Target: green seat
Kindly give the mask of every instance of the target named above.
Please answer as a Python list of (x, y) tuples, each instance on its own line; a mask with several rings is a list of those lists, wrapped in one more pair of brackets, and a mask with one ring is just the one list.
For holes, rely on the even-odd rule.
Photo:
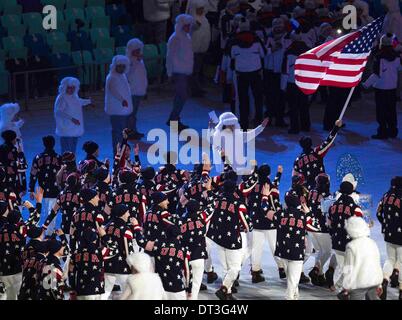
[(109, 30), (105, 28), (93, 28), (95, 29), (91, 29), (90, 34), (92, 41), (95, 44), (97, 40), (97, 39), (102, 38), (109, 38)]
[(66, 9), (75, 8), (83, 9), (85, 6), (85, 1), (81, 0), (67, 0), (66, 3)]
[(26, 26), (22, 25), (17, 25), (12, 28), (8, 29), (8, 36), (14, 36), (23, 37), (26, 33)]
[(84, 10), (80, 8), (69, 8), (64, 11), (65, 16), (65, 20), (70, 24), (72, 25), (75, 24), (75, 20), (78, 19), (82, 19), (80, 20), (86, 21)]
[(162, 69), (162, 64), (158, 50), (157, 46), (152, 44), (147, 44), (146, 46), (145, 44), (143, 51), (144, 61), (147, 71), (149, 77), (152, 78), (156, 78), (160, 76), (161, 76), (163, 68)]
[(57, 31), (51, 31), (47, 34), (46, 39), (47, 37), (47, 42), (50, 46), (54, 43), (59, 42), (65, 42), (67, 41), (66, 36), (64, 33)]
[(17, 15), (5, 15), (0, 18), (2, 26), (6, 28), (7, 29), (9, 29), (13, 27), (21, 24), (21, 17)]
[(3, 7), (9, 6), (16, 5), (18, 4), (17, 0), (1, 0), (0, 3), (0, 11), (1, 11), (5, 8)]
[[(29, 13), (24, 13), (23, 16), (23, 24), (28, 27), (29, 30), (32, 29), (38, 30), (38, 27), (43, 29), (42, 22), (43, 24), (43, 18), (41, 14), (37, 12), (31, 12)], [(30, 31), (30, 33), (37, 33), (39, 32), (34, 32)]]
[(87, 18), (90, 20), (93, 18), (98, 17), (102, 17), (106, 16), (105, 12), (105, 8), (99, 7), (87, 7), (85, 11), (86, 13)]
[(110, 48), (96, 48), (98, 49), (94, 49), (94, 53), (95, 59), (96, 64), (100, 65), (100, 75), (102, 83), (104, 83), (106, 78), (106, 74), (109, 70), (109, 65), (110, 65), (113, 58), (113, 54), (114, 50)]
[(59, 41), (61, 42), (56, 42), (52, 43), (51, 47), (52, 49), (52, 53), (56, 54), (60, 53), (64, 53), (70, 55), (71, 53), (71, 45), (69, 42), (65, 41)]
[(9, 49), (19, 48), (23, 48), (24, 46), (23, 38), (19, 37), (10, 36), (2, 39), (3, 44), (3, 48), (7, 51), (11, 50)]
[(87, 6), (90, 7), (101, 7), (105, 8), (105, 0), (88, 0), (87, 2)]
[(5, 15), (12, 14), (17, 15), (21, 15), (22, 13), (22, 7), (20, 5), (16, 4), (17, 5), (7, 5), (3, 7), (3, 14)]
[(55, 6), (58, 10), (64, 10), (65, 5), (66, 1), (67, 0), (41, 0), (41, 4), (45, 6), (46, 5), (51, 5)]
[(109, 30), (110, 28), (111, 23), (110, 21), (110, 17), (106, 16), (102, 16), (100, 17), (96, 17), (92, 18), (91, 23), (91, 27), (94, 28), (105, 28)]
[(11, 48), (8, 52), (9, 59), (10, 58), (17, 58), (26, 60), (28, 55), (28, 49), (25, 47), (22, 47), (18, 48)]
[(122, 46), (123, 47), (116, 47), (116, 55), (126, 55), (126, 47)]
[(79, 74), (79, 79), (81, 83), (81, 84), (85, 84), (87, 85), (91, 84), (91, 74), (93, 66), (94, 61), (93, 60), (92, 54), (88, 51), (76, 51), (71, 53), (72, 58), (73, 62), (76, 66), (80, 66), (82, 67)]
[(96, 48), (110, 48), (114, 49), (115, 45), (115, 40), (112, 38), (104, 37), (100, 37), (102, 38), (98, 38), (95, 43)]

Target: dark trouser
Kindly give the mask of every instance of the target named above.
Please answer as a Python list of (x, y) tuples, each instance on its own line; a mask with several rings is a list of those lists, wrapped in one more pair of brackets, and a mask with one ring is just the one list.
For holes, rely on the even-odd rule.
[(330, 130), (334, 127), (336, 120), (338, 120), (343, 107), (345, 103), (349, 93), (351, 89), (350, 88), (346, 88), (328, 87), (329, 95), (325, 110), (323, 124), (324, 130)]
[(249, 102), (249, 88), (251, 87), (252, 92), (254, 97), (256, 114), (254, 119), (256, 123), (260, 123), (262, 121), (263, 113), (263, 83), (260, 70), (253, 72), (237, 72), (238, 90), (239, 103), (240, 115), (240, 124), (243, 130), (247, 130), (249, 127), (249, 113), (250, 109)]
[(124, 129), (128, 128), (128, 122), (129, 116), (125, 116), (113, 115), (111, 117), (110, 115), (110, 120), (112, 128), (112, 137), (113, 153), (115, 156), (116, 152), (117, 144), (121, 142), (122, 140), (122, 133)]
[(286, 93), (289, 106), (290, 116), (290, 130), (298, 133), (300, 130), (305, 131), (309, 131), (311, 123), (310, 120), (308, 96), (304, 94), (299, 89), (294, 83), (288, 83), (287, 89)]
[(180, 114), (185, 104), (188, 97), (188, 83), (191, 76), (187, 75), (174, 73), (173, 76), (172, 75), (175, 91), (175, 97), (173, 103), (173, 108), (169, 117), (169, 121), (179, 121), (180, 119)]
[(191, 84), (191, 88), (193, 93), (196, 93), (202, 90), (200, 82), (201, 77), (202, 79), (202, 74), (204, 63), (205, 53), (194, 53), (194, 63), (192, 79)]
[(153, 22), (147, 22), (144, 27), (145, 37), (145, 43), (158, 44), (159, 44), (166, 41), (167, 27), (167, 20), (163, 20), (165, 21)]
[(276, 124), (279, 125), (284, 123), (284, 110), (285, 108), (283, 91), (281, 89), (281, 73), (275, 73), (272, 71), (264, 70), (264, 87), (267, 110), (265, 115), (271, 118), (276, 118)]
[(396, 93), (396, 89), (387, 90), (375, 89), (376, 115), (376, 119), (379, 125), (378, 130), (378, 135), (386, 136), (393, 138), (397, 137), (398, 133), (397, 122), (397, 117), (396, 106), (397, 100)]
[(60, 137), (61, 150), (61, 154), (68, 151), (71, 152), (76, 153), (76, 149), (78, 141), (78, 137)]
[(136, 96), (134, 95), (132, 96), (133, 112), (129, 115), (128, 120), (128, 128), (132, 129), (133, 131), (138, 132), (137, 129), (137, 114), (138, 110), (141, 100), (144, 97), (140, 96)]

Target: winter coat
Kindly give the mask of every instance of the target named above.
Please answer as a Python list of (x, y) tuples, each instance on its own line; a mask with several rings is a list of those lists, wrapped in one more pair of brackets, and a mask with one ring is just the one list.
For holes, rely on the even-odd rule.
[[(111, 116), (116, 115), (122, 116), (126, 116), (130, 115), (133, 111), (131, 92), (127, 76), (130, 67), (130, 63), (127, 57), (122, 55), (118, 55), (113, 58), (109, 73), (106, 78), (105, 91), (105, 113)], [(118, 64), (124, 64), (126, 67), (125, 72), (122, 74), (117, 73), (115, 69)], [(122, 106), (123, 101), (127, 101), (128, 105), (127, 107)]]
[(22, 120), (14, 121), (14, 118), (16, 114), (20, 111), (20, 106), (16, 103), (9, 103), (2, 105), (0, 108), (0, 133), (7, 130), (11, 130), (15, 132), (16, 133), (18, 138), (21, 138), (21, 134), (20, 130), (24, 123), (24, 121)]
[(370, 239), (370, 229), (366, 222), (360, 217), (351, 217), (346, 223), (345, 229), (352, 240), (347, 244), (346, 249), (344, 265), (344, 269), (343, 288), (347, 290), (362, 289), (380, 286), (383, 280), (383, 274), (381, 264), (381, 259), (379, 249), (374, 240)]
[(231, 49), (232, 69), (238, 72), (251, 72), (260, 71), (263, 67), (263, 61), (266, 55), (266, 51), (262, 42), (253, 32), (247, 31), (243, 31), (245, 32), (240, 32), (235, 35), (235, 39), (231, 45)]
[[(195, 21), (192, 28), (192, 33), (191, 35), (194, 53), (204, 53), (208, 50), (211, 40), (211, 28), (208, 20), (205, 15), (206, 11), (205, 10), (206, 1), (202, 0), (192, 0), (190, 4), (189, 14), (192, 15)], [(200, 16), (196, 14), (196, 9), (204, 6), (204, 14)]]
[(167, 51), (166, 64), (167, 74), (169, 77), (176, 73), (186, 75), (191, 75), (193, 71), (194, 58), (191, 35), (186, 33), (182, 30), (183, 26), (187, 24), (193, 24), (193, 18), (188, 15), (179, 15), (176, 19), (175, 32), (171, 36), (168, 41), (167, 46)]
[(146, 68), (143, 60), (132, 56), (131, 52), (140, 48), (142, 53), (144, 45), (139, 39), (133, 39), (128, 42), (126, 51), (126, 55), (130, 62), (130, 66), (129, 70), (127, 74), (127, 78), (129, 82), (131, 93), (134, 96), (145, 96), (147, 92), (148, 83), (147, 74)]
[(396, 89), (398, 85), (398, 77), (399, 71), (402, 71), (401, 60), (398, 54), (394, 50), (390, 45), (381, 49), (380, 50), (375, 57), (373, 68), (374, 69), (374, 73), (377, 77), (377, 78), (373, 86), (374, 88), (384, 90)]
[[(59, 94), (56, 99), (54, 107), (54, 115), (56, 123), (56, 135), (63, 137), (81, 137), (84, 133), (84, 120), (82, 107), (91, 103), (91, 100), (79, 98), (78, 94), (80, 86), (80, 82), (76, 78), (69, 77), (62, 79), (59, 89)], [(75, 86), (75, 92), (71, 95), (66, 94), (67, 86)], [(72, 122), (73, 118), (78, 120), (80, 123), (78, 126)]]
[(384, 195), (380, 202), (378, 206), (377, 213), (377, 218), (381, 224), (385, 242), (400, 246), (402, 245), (402, 212), (401, 208), (402, 196), (402, 190), (398, 189), (392, 189)]

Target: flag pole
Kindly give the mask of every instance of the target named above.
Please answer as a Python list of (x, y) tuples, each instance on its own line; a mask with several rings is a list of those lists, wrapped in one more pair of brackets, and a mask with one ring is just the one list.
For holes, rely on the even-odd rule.
[(352, 87), (347, 98), (341, 113), (339, 117), (339, 120), (342, 120), (348, 106), (354, 91), (355, 87)]

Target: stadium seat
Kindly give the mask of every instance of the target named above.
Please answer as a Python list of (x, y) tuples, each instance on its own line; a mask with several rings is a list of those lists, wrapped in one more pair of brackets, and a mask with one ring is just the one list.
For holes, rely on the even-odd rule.
[(111, 62), (113, 58), (114, 54), (114, 50), (110, 48), (96, 48), (98, 49), (94, 49), (94, 53), (95, 59), (96, 64), (100, 65), (100, 75), (102, 83), (106, 82), (105, 81), (106, 75), (107, 70), (110, 70), (108, 66)]
[(130, 28), (129, 26), (123, 25), (119, 25), (121, 26), (116, 26), (112, 28), (112, 36), (115, 38), (116, 44), (117, 47), (122, 46), (126, 46), (127, 42), (134, 37), (133, 33)]
[(11, 49), (20, 48), (24, 48), (24, 45), (23, 40), (21, 37), (17, 37), (9, 36), (11, 37), (6, 37), (2, 39), (3, 44), (3, 48), (7, 51), (8, 51)]
[(98, 38), (95, 44), (96, 48), (110, 48), (114, 50), (115, 45), (115, 41), (113, 38), (105, 37), (100, 37), (102, 38)]
[(65, 5), (66, 1), (67, 0), (41, 0), (41, 3), (44, 5), (51, 5), (55, 6), (58, 10), (64, 10)]
[(85, 5), (85, 1), (81, 0), (67, 0), (65, 6), (66, 9), (76, 8), (79, 9), (84, 9)]
[(61, 32), (57, 31), (51, 31), (46, 35), (47, 39), (47, 42), (49, 46), (52, 46), (53, 43), (60, 42), (66, 42), (67, 40), (65, 34)]
[(30, 34), (36, 33), (40, 33), (43, 28), (42, 24), (43, 22), (43, 18), (41, 14), (37, 12), (31, 12), (29, 13), (24, 13), (23, 16), (23, 21), (24, 25), (28, 28)]
[(105, 8), (103, 7), (87, 7), (85, 11), (86, 13), (87, 19), (91, 20), (92, 18), (99, 17), (103, 17), (106, 15), (105, 12)]
[(102, 17), (96, 17), (92, 18), (91, 23), (91, 27), (94, 28), (107, 28), (109, 31), (110, 27), (110, 23), (111, 25), (110, 19), (108, 16), (104, 16)]
[(21, 17), (17, 15), (3, 15), (5, 16), (1, 16), (0, 21), (1, 19), (1, 23), (4, 28), (9, 29), (17, 25), (20, 25), (21, 23)]
[(101, 7), (105, 8), (105, 0), (88, 0), (87, 2), (87, 6), (90, 7), (94, 6)]
[(5, 7), (7, 6), (18, 5), (18, 4), (17, 0), (1, 0), (0, 3), (0, 12), (2, 12), (4, 8)]
[(122, 46), (120, 47), (116, 47), (116, 55), (126, 55), (126, 46)]
[(81, 83), (81, 84), (85, 84), (87, 85), (91, 84), (91, 68), (93, 68), (93, 63), (94, 63), (92, 55), (89, 51), (77, 51), (76, 52), (72, 52), (72, 58), (73, 62), (76, 66), (80, 66), (81, 68), (79, 75), (79, 79)]
[(8, 29), (8, 36), (13, 36), (24, 37), (27, 29), (25, 25), (20, 24), (20, 25), (13, 26), (13, 27)]
[(21, 6), (17, 4), (15, 5), (7, 5), (3, 7), (3, 14), (5, 15), (12, 14), (17, 15), (21, 15), (22, 13), (22, 6)]
[(109, 37), (109, 30), (104, 28), (94, 28), (96, 29), (91, 29), (90, 33), (91, 39), (93, 43), (96, 43), (97, 39), (101, 38), (102, 37)]
[[(52, 66), (57, 68), (73, 66), (73, 64), (70, 55), (68, 54), (56, 53), (58, 54), (52, 54), (50, 58), (50, 63), (51, 61)], [(77, 72), (76, 73), (76, 68), (70, 68), (72, 69), (67, 69), (61, 70), (57, 72), (58, 82), (60, 82), (64, 77), (71, 76), (76, 76)]]
[(65, 20), (71, 25), (75, 24), (75, 20), (78, 19), (80, 19), (85, 22), (86, 18), (85, 17), (84, 10), (80, 8), (69, 8), (64, 11), (65, 16)]
[(43, 56), (47, 56), (49, 52), (49, 49), (45, 42), (44, 38), (42, 34), (29, 34), (24, 37), (24, 41), (25, 47), (29, 48), (30, 53), (33, 55)]
[(54, 54), (60, 53), (67, 54), (71, 54), (71, 45), (69, 42), (65, 41), (60, 41), (62, 42), (56, 42), (52, 43), (51, 47), (52, 53), (56, 53)]
[(106, 7), (106, 14), (111, 17), (111, 21), (113, 25), (117, 25), (119, 24), (118, 22), (119, 18), (127, 14), (124, 6), (121, 4), (111, 4)]
[(157, 46), (152, 44), (148, 44), (144, 46), (143, 54), (144, 56), (144, 61), (147, 71), (149, 77), (152, 78), (156, 78), (160, 76), (161, 76), (162, 70), (162, 64), (160, 60), (160, 57)]
[(85, 31), (79, 31), (81, 32), (74, 31), (70, 31), (68, 34), (68, 39), (71, 43), (71, 50), (74, 51), (79, 51), (83, 50), (92, 51), (93, 46), (88, 33)]
[(22, 59), (26, 60), (28, 56), (28, 49), (24, 47), (19, 47), (21, 48), (11, 48), (8, 52), (8, 57), (11, 58), (16, 59), (14, 58)]

